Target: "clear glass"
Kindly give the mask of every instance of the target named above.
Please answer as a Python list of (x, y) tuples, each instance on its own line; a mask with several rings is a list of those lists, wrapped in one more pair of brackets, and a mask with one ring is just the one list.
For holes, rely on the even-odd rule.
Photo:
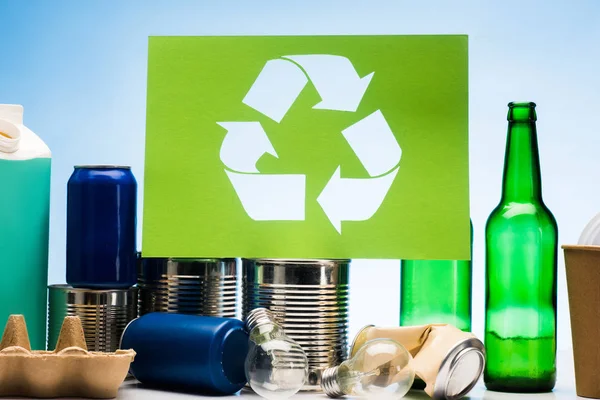
[(557, 241), (558, 231), (555, 219), (542, 200), (540, 171), (536, 127), (535, 103), (510, 103), (508, 117), (509, 123), (501, 202), (489, 216), (486, 228), (486, 317), (485, 342), (487, 357), (484, 379), (487, 389), (510, 392), (543, 392), (552, 390), (555, 384), (556, 325)]
[(297, 393), (305, 383), (308, 373), (308, 363), (307, 356), (299, 345), (289, 337), (285, 335), (282, 328), (275, 324), (265, 324), (255, 327), (250, 333), (250, 346), (245, 365), (246, 376), (251, 388), (262, 397), (273, 400), (286, 399)]
[[(472, 277), (472, 262), (467, 260), (401, 260), (401, 289), (400, 326), (421, 325), (435, 323), (450, 324), (464, 331), (471, 331), (471, 299)], [(473, 228), (471, 223), (471, 244), (473, 235)]]
[(365, 343), (353, 358), (342, 363), (339, 367), (337, 373), (337, 381), (343, 393), (351, 395), (376, 399), (395, 399), (403, 397), (410, 389), (413, 383), (415, 374), (412, 365), (412, 356), (402, 345), (395, 341), (387, 339), (376, 339)]

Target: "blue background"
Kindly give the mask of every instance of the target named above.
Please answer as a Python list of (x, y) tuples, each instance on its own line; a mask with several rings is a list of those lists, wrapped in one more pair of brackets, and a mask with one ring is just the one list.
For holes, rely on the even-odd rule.
[[(65, 228), (66, 184), (74, 164), (116, 163), (132, 165), (142, 193), (145, 116), (147, 37), (151, 35), (338, 34), (468, 34), (470, 38), (470, 143), (472, 216), (475, 230), (474, 249), (474, 333), (483, 334), (484, 221), (499, 200), (506, 131), (506, 104), (512, 100), (536, 101), (538, 105), (538, 123), (545, 201), (558, 219), (561, 243), (575, 243), (586, 222), (600, 209), (598, 116), (600, 111), (600, 4), (598, 0), (560, 2), (511, 0), (499, 2), (459, 1), (448, 2), (424, 1), (177, 1), (120, 1), (0, 0), (0, 103), (17, 103), (25, 105), (25, 124), (44, 139), (53, 151), (50, 283), (65, 282)], [(398, 319), (399, 279), (398, 261), (355, 261), (352, 273), (351, 336), (364, 324), (396, 325)], [(559, 348), (571, 347), (562, 250), (559, 255)]]

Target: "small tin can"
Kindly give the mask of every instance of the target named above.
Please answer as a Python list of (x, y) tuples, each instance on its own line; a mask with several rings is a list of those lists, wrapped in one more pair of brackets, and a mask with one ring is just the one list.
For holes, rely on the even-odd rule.
[(164, 258), (142, 258), (140, 270), (138, 274), (138, 287), (140, 291), (139, 302), (139, 316), (153, 312), (169, 312), (233, 318), (237, 317), (237, 264), (235, 258), (223, 259), (186, 259)]
[(129, 167), (115, 166), (76, 166), (68, 182), (67, 207), (67, 282), (74, 287), (103, 289), (127, 288), (136, 284), (136, 227), (137, 183)]
[(65, 316), (78, 316), (82, 322), (88, 351), (109, 352), (117, 351), (122, 332), (130, 321), (137, 317), (137, 288), (133, 287), (125, 289), (99, 290), (76, 288), (66, 285), (49, 285), (48, 290), (48, 350), (54, 350), (60, 331)]
[(251, 310), (261, 307), (269, 309), (280, 322), (287, 335), (298, 343), (306, 353), (309, 363), (309, 375), (302, 391), (320, 391), (321, 373), (327, 368), (338, 365), (345, 360), (347, 353), (348, 310), (349, 290), (349, 272), (350, 260), (294, 260), (272, 259), (243, 259), (243, 315), (245, 319)]
[(122, 334), (120, 349), (132, 349), (137, 353), (130, 370), (133, 376), (143, 384), (171, 389), (191, 391), (207, 394), (225, 395), (234, 393), (243, 388), (246, 383), (244, 367), (245, 359), (248, 352), (249, 340), (243, 321), (235, 319), (166, 313), (150, 313), (136, 319), (129, 324)]

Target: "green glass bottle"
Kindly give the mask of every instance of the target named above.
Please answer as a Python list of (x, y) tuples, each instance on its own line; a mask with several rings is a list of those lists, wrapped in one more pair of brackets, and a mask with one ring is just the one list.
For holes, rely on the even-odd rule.
[[(471, 298), (472, 276), (472, 262), (468, 260), (401, 260), (401, 288), (400, 325), (405, 326), (435, 323), (447, 323), (465, 331), (471, 331)], [(473, 228), (471, 223), (471, 243), (473, 235)]]
[(542, 200), (540, 171), (536, 127), (535, 103), (509, 103), (508, 132), (501, 201), (489, 217), (486, 228), (486, 316), (485, 339), (487, 358), (484, 379), (487, 389), (510, 392), (541, 392), (553, 390), (555, 382), (557, 259), (557, 225), (555, 219)]

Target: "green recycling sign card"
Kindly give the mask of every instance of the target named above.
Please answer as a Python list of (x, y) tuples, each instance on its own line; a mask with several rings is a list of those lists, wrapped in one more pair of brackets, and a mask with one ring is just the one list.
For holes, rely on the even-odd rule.
[(223, 257), (465, 259), (470, 258), (468, 171), (468, 72), (467, 37), (458, 35), (434, 35), (426, 36), (273, 36), (223, 37), (150, 37), (149, 47), (146, 152), (143, 233), (143, 253), (145, 257)]

